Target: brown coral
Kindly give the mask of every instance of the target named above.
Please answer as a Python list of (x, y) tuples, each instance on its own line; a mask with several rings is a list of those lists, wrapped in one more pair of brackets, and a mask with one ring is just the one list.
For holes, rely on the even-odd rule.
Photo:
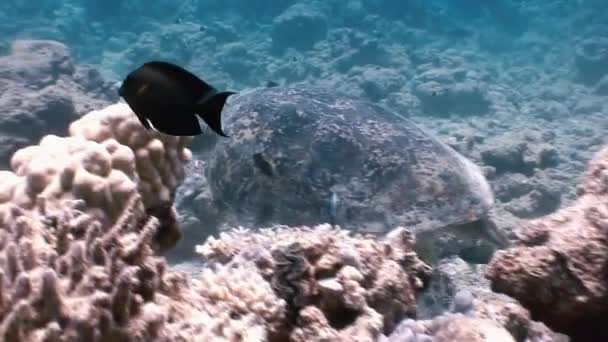
[(555, 330), (565, 332), (576, 340), (608, 340), (608, 332), (603, 318), (608, 312), (608, 267), (608, 196), (608, 148), (604, 148), (591, 163), (579, 191), (579, 197), (573, 205), (546, 217), (531, 221), (519, 228), (517, 244), (513, 248), (497, 252), (488, 269), (487, 276), (491, 281), (493, 290), (505, 293), (517, 299), (529, 309), (534, 317), (546, 323)]
[[(188, 284), (187, 279), (180, 274), (167, 271), (166, 260), (153, 254), (152, 237), (160, 222), (146, 214), (139, 196), (136, 192), (129, 200), (116, 225), (105, 231), (99, 221), (80, 211), (67, 206), (60, 211), (61, 220), (40, 220), (27, 216), (27, 212), (13, 207), (12, 225), (3, 227), (0, 254), (0, 339), (5, 341), (189, 341), (196, 339), (203, 341), (263, 341), (283, 319), (284, 312), (283, 303), (275, 297), (270, 285), (266, 284), (253, 265), (223, 266), (205, 269), (201, 277)], [(78, 226), (84, 220), (91, 224), (85, 233)], [(63, 235), (62, 230), (72, 237), (64, 241), (55, 237)], [(36, 250), (32, 249), (36, 242), (42, 242)]]

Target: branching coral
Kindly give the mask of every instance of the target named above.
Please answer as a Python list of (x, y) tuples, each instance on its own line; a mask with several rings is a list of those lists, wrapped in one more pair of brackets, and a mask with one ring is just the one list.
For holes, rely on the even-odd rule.
[(348, 231), (332, 228), (328, 224), (315, 227), (273, 227), (256, 232), (240, 229), (222, 233), (219, 238), (209, 238), (205, 244), (197, 247), (198, 252), (210, 263), (229, 264), (248, 262), (255, 264), (267, 283), (271, 284), (276, 295), (285, 302), (288, 313), (283, 324), (290, 333), (290, 340), (297, 341), (315, 340), (323, 336), (336, 340), (349, 340), (372, 341), (383, 332), (390, 331), (401, 318), (415, 315), (415, 294), (422, 287), (430, 272), (430, 267), (418, 259), (412, 249), (414, 236), (404, 228), (395, 229), (383, 240), (360, 235), (351, 235)]
[[(60, 341), (78, 338), (86, 340), (147, 339), (158, 335), (162, 318), (150, 306), (162, 288), (169, 290), (170, 277), (164, 279), (165, 267), (164, 260), (153, 256), (153, 247), (167, 247), (152, 243), (167, 226), (145, 212), (161, 202), (153, 200), (158, 197), (171, 209), (171, 195), (183, 177), (183, 162), (189, 158), (189, 152), (185, 147), (188, 139), (165, 137), (133, 125), (137, 120), (125, 105), (118, 104), (87, 115), (72, 124), (72, 137), (45, 136), (40, 143), (17, 151), (10, 162), (14, 172), (2, 171), (0, 181), (0, 246), (0, 304), (1, 334), (5, 341), (36, 340)], [(130, 145), (123, 145), (107, 132), (113, 130), (126, 135), (125, 129), (131, 129)], [(149, 164), (142, 156), (147, 152), (154, 156)], [(137, 317), (138, 326), (130, 326), (133, 317)]]
[[(223, 266), (205, 269), (200, 278), (188, 284), (187, 279), (178, 273), (169, 272), (164, 258), (155, 256), (152, 249), (152, 238), (160, 225), (157, 219), (146, 214), (140, 196), (135, 192), (129, 199), (116, 224), (104, 230), (100, 221), (66, 203), (65, 207), (49, 216), (39, 212), (37, 217), (13, 205), (9, 224), (0, 230), (0, 340), (8, 341), (264, 341), (269, 332), (279, 330), (277, 324), (283, 321), (284, 304), (275, 297), (270, 285), (266, 284), (253, 265)], [(86, 231), (81, 228), (84, 221), (88, 223)]]
[[(125, 209), (116, 225), (104, 231), (102, 223), (86, 213), (70, 205), (69, 200), (62, 201), (64, 208), (48, 214), (37, 210), (35, 216), (11, 204), (10, 214), (1, 230), (2, 244), (0, 252), (0, 262), (3, 271), (0, 276), (3, 280), (0, 288), (2, 303), (0, 336), (7, 341), (70, 341), (78, 338), (88, 340), (124, 340), (130, 336), (139, 336), (140, 340), (158, 335), (158, 317), (146, 313), (146, 305), (154, 299), (154, 293), (166, 285), (163, 281), (165, 266), (162, 259), (152, 257), (151, 239), (159, 227), (158, 220), (147, 216), (137, 193), (133, 193), (125, 205)], [(137, 327), (128, 327), (131, 317), (137, 316), (139, 322)]]

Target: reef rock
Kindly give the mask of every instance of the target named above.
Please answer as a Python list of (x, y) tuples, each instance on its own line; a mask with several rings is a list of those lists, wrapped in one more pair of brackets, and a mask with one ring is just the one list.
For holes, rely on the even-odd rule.
[(452, 309), (430, 319), (422, 320), (404, 319), (391, 334), (378, 340), (390, 342), (429, 341), (506, 342), (545, 341), (549, 342), (568, 341), (567, 337), (553, 332), (543, 324), (531, 320), (529, 312), (513, 300), (495, 299), (486, 298), (482, 299), (476, 298), (465, 290), (458, 293), (454, 296), (454, 303), (460, 305), (454, 305)]
[(608, 228), (608, 148), (604, 148), (590, 164), (584, 180), (578, 190), (578, 198), (574, 204), (555, 213), (523, 224), (516, 233), (517, 243), (511, 248), (497, 252), (488, 269), (487, 274), (493, 290), (504, 293), (515, 298), (531, 311), (533, 316), (557, 331), (563, 332), (580, 341), (602, 341), (608, 339), (608, 330), (605, 323), (605, 318), (608, 313), (608, 288), (607, 284), (608, 242), (606, 232)]
[(584, 40), (576, 47), (576, 65), (578, 73), (578, 80), (583, 83), (589, 85), (595, 85), (603, 76), (608, 74), (608, 38), (597, 36), (599, 37), (591, 37)]
[(273, 44), (275, 48), (282, 49), (288, 47), (304, 50), (310, 49), (317, 42), (326, 38), (327, 32), (327, 21), (324, 15), (319, 9), (316, 3), (311, 4), (297, 3), (289, 7), (281, 14), (274, 19), (272, 31)]
[(108, 83), (104, 81), (96, 70), (86, 65), (75, 65), (72, 60), (68, 48), (59, 42), (39, 40), (18, 40), (13, 43), (7, 56), (0, 56), (0, 107), (2, 111), (0, 118), (0, 166), (6, 167), (11, 154), (20, 148), (35, 143), (45, 134), (62, 134), (71, 121), (95, 108), (109, 104), (111, 100), (117, 99), (117, 94)]

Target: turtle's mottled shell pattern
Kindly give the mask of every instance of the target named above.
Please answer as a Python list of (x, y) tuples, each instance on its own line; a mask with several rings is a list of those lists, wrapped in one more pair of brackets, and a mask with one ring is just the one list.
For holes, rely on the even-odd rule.
[[(336, 223), (345, 228), (383, 231), (402, 225), (420, 230), (436, 228), (469, 222), (477, 219), (489, 209), (493, 202), (493, 196), (487, 183), (478, 168), (455, 151), (400, 116), (381, 107), (337, 93), (329, 89), (294, 86), (256, 89), (232, 97), (224, 109), (223, 125), (230, 138), (219, 140), (207, 156), (206, 173), (215, 202), (233, 215), (236, 220), (262, 225), (273, 223), (296, 225), (330, 222), (329, 208), (333, 190), (338, 196)], [(259, 152), (274, 164), (275, 176), (269, 177), (256, 168), (252, 155)]]

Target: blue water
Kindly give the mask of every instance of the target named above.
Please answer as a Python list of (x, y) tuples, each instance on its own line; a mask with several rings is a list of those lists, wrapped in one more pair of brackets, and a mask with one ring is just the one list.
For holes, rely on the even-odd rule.
[[(149, 60), (162, 59), (182, 65), (218, 88), (239, 91), (263, 86), (270, 81), (285, 85), (301, 82), (326, 86), (381, 105), (415, 121), (482, 167), (490, 181), (497, 198), (497, 208), (509, 213), (499, 220), (499, 229), (511, 231), (515, 220), (539, 217), (571, 203), (575, 196), (575, 187), (589, 159), (608, 139), (605, 133), (608, 128), (608, 0), (288, 0), (130, 0), (0, 0), (0, 55), (9, 54), (14, 41), (20, 39), (46, 39), (58, 41), (67, 46), (76, 65), (89, 65), (101, 75), (93, 81), (102, 84), (102, 78), (114, 87), (104, 92), (112, 94), (128, 72)], [(515, 146), (510, 151), (520, 151), (519, 144), (528, 144), (522, 160), (510, 161), (509, 156), (497, 161), (485, 151), (505, 146)], [(182, 249), (190, 248), (207, 235), (197, 231)], [(35, 127), (40, 131), (51, 130), (50, 126)], [(3, 109), (0, 93), (0, 115)]]
[[(155, 58), (168, 59), (190, 68), (207, 79), (238, 88), (258, 85), (269, 79), (291, 82), (304, 80), (356, 86), (357, 80), (350, 79), (357, 68), (371, 65), (400, 70), (407, 84), (419, 63), (438, 62), (449, 49), (467, 52), (472, 59), (491, 59), (495, 67), (531, 66), (539, 73), (565, 74), (572, 80), (579, 74), (574, 59), (581, 40), (606, 36), (605, 18), (607, 5), (605, 1), (476, 1), (472, 0), (430, 1), (371, 0), (363, 1), (315, 1), (267, 0), (254, 2), (233, 0), (213, 1), (69, 1), (49, 0), (34, 2), (22, 0), (4, 0), (0, 6), (0, 45), (6, 47), (14, 38), (42, 38), (59, 40), (69, 46), (77, 60), (98, 65), (109, 79), (118, 80), (129, 70), (145, 60)], [(606, 63), (597, 65), (597, 73), (605, 73)], [(390, 89), (379, 95), (384, 98), (394, 91)], [(431, 54), (424, 58), (421, 53)]]

